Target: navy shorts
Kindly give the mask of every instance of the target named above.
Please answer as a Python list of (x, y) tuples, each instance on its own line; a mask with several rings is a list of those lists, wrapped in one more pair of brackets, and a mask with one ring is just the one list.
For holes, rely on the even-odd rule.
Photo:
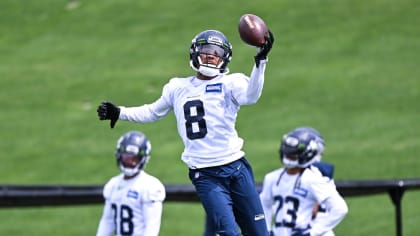
[(236, 161), (222, 166), (197, 169), (189, 169), (189, 176), (192, 182), (195, 187), (207, 215), (207, 224), (206, 235), (213, 235), (217, 234), (225, 236), (237, 236), (241, 235), (248, 236), (269, 236), (263, 210), (255, 184), (252, 168), (244, 157)]

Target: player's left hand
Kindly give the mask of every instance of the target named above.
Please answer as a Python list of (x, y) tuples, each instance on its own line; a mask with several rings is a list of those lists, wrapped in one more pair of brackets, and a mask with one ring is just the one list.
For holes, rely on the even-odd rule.
[(296, 228), (292, 229), (291, 236), (310, 236), (310, 231), (311, 227), (309, 224), (307, 228)]
[(104, 101), (98, 106), (97, 111), (98, 116), (100, 120), (111, 120), (110, 125), (111, 128), (115, 128), (114, 127), (119, 118), (120, 110), (120, 108), (112, 103), (110, 102)]
[(266, 59), (268, 54), (271, 50), (272, 46), (274, 42), (274, 36), (270, 30), (268, 30), (267, 34), (265, 37), (265, 43), (261, 45), (258, 49), (258, 53), (254, 56), (255, 62), (257, 67), (259, 67), (260, 61)]

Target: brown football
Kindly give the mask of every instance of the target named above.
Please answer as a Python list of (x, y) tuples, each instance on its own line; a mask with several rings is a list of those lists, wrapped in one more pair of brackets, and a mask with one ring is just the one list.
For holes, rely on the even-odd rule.
[(245, 43), (250, 45), (253, 46), (261, 46), (265, 41), (265, 37), (263, 37), (267, 34), (268, 30), (268, 29), (264, 21), (259, 17), (255, 15), (251, 14), (243, 14), (239, 20), (238, 29), (240, 37)]

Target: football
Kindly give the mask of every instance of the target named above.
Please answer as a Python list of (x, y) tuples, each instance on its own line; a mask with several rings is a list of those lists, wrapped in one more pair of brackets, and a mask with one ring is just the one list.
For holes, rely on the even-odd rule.
[(265, 37), (263, 37), (267, 34), (268, 30), (268, 29), (264, 21), (258, 16), (251, 14), (245, 14), (240, 17), (240, 18), (238, 26), (238, 29), (240, 37), (246, 44), (253, 46), (261, 46), (265, 41)]

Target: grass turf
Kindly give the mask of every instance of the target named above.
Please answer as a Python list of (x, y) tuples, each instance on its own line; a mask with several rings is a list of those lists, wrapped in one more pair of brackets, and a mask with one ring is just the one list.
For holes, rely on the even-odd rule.
[[(108, 124), (97, 120), (95, 109), (100, 100), (108, 99), (118, 104), (131, 106), (151, 102), (159, 96), (163, 85), (173, 76), (186, 76), (192, 73), (188, 65), (188, 47), (193, 36), (203, 30), (212, 28), (224, 31), (233, 45), (234, 53), (230, 68), (232, 72), (250, 73), (255, 49), (241, 43), (236, 27), (239, 17), (246, 12), (261, 15), (277, 38), (266, 72), (266, 82), (262, 97), (256, 105), (241, 108), (237, 128), (244, 139), (247, 156), (254, 168), (257, 181), (261, 181), (265, 173), (280, 166), (277, 155), (279, 141), (283, 133), (299, 125), (310, 125), (319, 129), (327, 141), (325, 160), (336, 163), (336, 180), (408, 178), (418, 177), (419, 130), (417, 106), (420, 99), (420, 69), (417, 65), (420, 60), (420, 30), (417, 25), (420, 13), (420, 5), (414, 0), (393, 1), (385, 0), (364, 1), (360, 0), (260, 1), (249, 2), (227, 1), (221, 5), (214, 2), (199, 2), (187, 0), (173, 1), (163, 0), (157, 5), (151, 1), (113, 0), (89, 1), (40, 0), (35, 2), (6, 0), (0, 2), (0, 86), (0, 106), (3, 112), (0, 117), (1, 181), (6, 184), (101, 184), (118, 172), (113, 156), (115, 142), (120, 135), (129, 130), (139, 129), (148, 135), (153, 145), (153, 156), (146, 170), (166, 183), (188, 183), (187, 169), (180, 159), (182, 145), (176, 132), (175, 121), (172, 116), (153, 124), (143, 125), (119, 122), (115, 130), (110, 130)], [(61, 235), (91, 235), (95, 232), (102, 206), (0, 209), (0, 233), (18, 235), (52, 235), (59, 231)], [(394, 219), (392, 203), (387, 195), (348, 199), (350, 214), (336, 229), (337, 235), (394, 235)], [(200, 204), (167, 203), (165, 207), (161, 235), (198, 235), (202, 230), (203, 216)], [(408, 192), (403, 199), (404, 234), (417, 236), (420, 232), (413, 220), (418, 213), (419, 192)]]

